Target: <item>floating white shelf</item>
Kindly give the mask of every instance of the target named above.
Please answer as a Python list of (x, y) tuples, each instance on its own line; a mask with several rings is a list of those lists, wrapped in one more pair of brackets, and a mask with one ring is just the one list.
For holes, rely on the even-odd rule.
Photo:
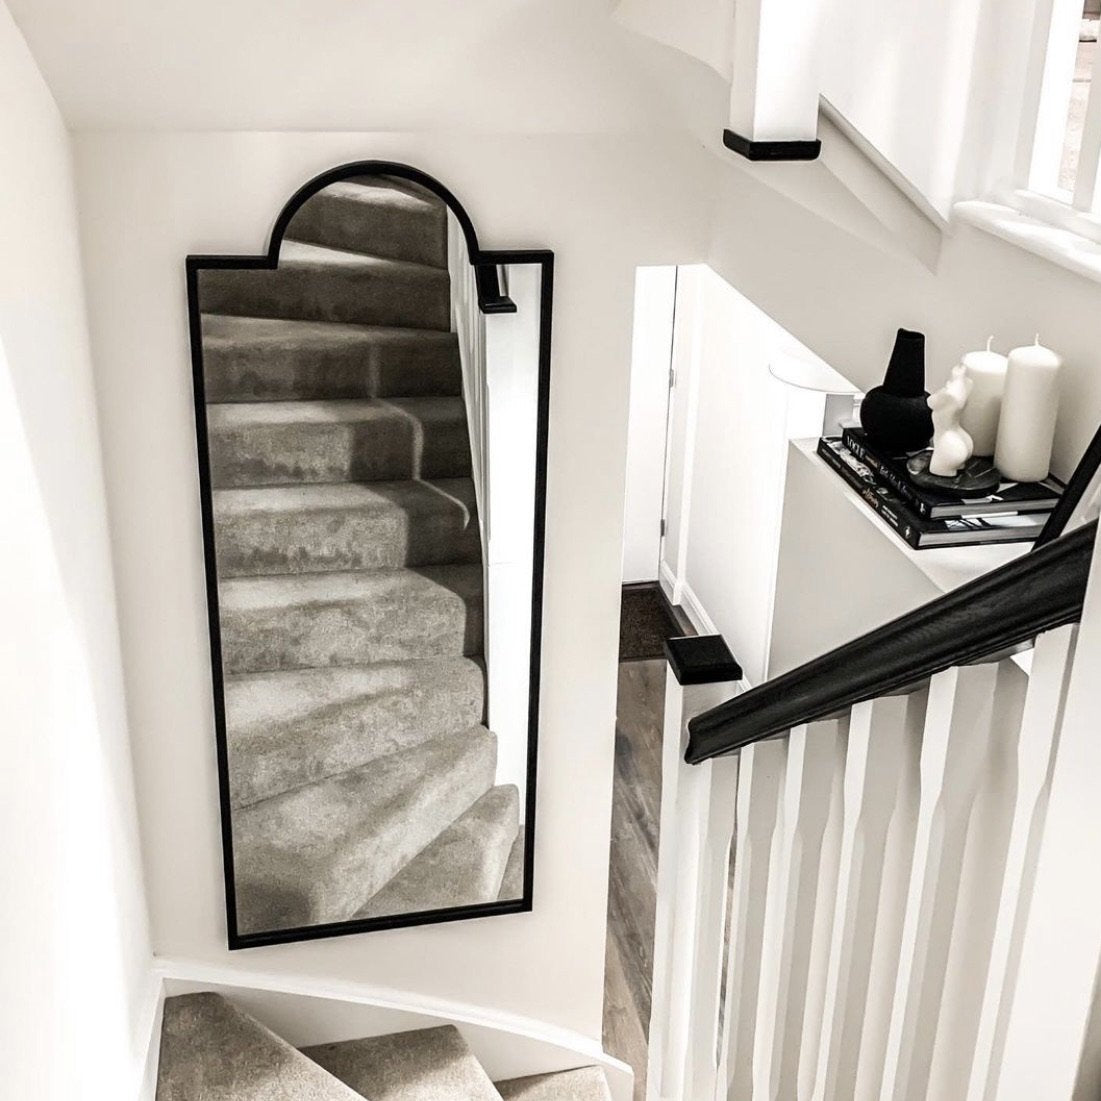
[(790, 442), (769, 663), (770, 677), (786, 671), (1015, 559), (1028, 551), (1030, 543), (912, 550), (816, 455), (817, 439), (801, 439)]

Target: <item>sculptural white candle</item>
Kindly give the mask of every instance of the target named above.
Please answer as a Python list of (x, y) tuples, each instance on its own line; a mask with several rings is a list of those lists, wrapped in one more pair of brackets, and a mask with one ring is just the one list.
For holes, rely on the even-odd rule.
[(985, 350), (966, 353), (960, 360), (972, 384), (970, 395), (961, 417), (961, 426), (971, 436), (974, 446), (974, 454), (980, 456), (990, 456), (994, 454), (1008, 365), (1007, 357), (991, 350), (992, 337)]
[(1059, 354), (1039, 344), (1038, 335), (1035, 344), (1010, 351), (994, 459), (996, 468), (1009, 480), (1029, 482), (1041, 480), (1049, 474), (1059, 395), (1059, 377), (1063, 362)]

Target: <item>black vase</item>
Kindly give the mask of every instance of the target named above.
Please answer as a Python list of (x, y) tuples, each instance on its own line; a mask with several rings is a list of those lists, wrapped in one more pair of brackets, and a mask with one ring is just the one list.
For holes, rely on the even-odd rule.
[(925, 334), (899, 328), (883, 384), (867, 392), (860, 409), (861, 423), (870, 441), (891, 452), (906, 452), (922, 449), (928, 445), (933, 433), (932, 415), (927, 403), (928, 393), (925, 389)]

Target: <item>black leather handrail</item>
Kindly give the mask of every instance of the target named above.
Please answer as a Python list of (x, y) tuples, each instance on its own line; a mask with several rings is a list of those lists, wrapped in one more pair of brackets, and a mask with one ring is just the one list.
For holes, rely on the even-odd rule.
[(1080, 620), (1097, 526), (1095, 520), (836, 649), (689, 720), (685, 760), (692, 765), (782, 733), (795, 726), (834, 715), (854, 705), (921, 683), (931, 675), (956, 666), (982, 661), (1035, 638), (1039, 633)]

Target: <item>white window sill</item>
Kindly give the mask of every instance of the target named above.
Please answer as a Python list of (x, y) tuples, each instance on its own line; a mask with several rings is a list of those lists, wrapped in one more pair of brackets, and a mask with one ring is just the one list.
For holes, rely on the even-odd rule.
[(982, 229), (1006, 241), (1086, 278), (1101, 282), (1101, 243), (1064, 228), (1058, 227), (1002, 204), (975, 200), (957, 202), (952, 209), (954, 218)]

